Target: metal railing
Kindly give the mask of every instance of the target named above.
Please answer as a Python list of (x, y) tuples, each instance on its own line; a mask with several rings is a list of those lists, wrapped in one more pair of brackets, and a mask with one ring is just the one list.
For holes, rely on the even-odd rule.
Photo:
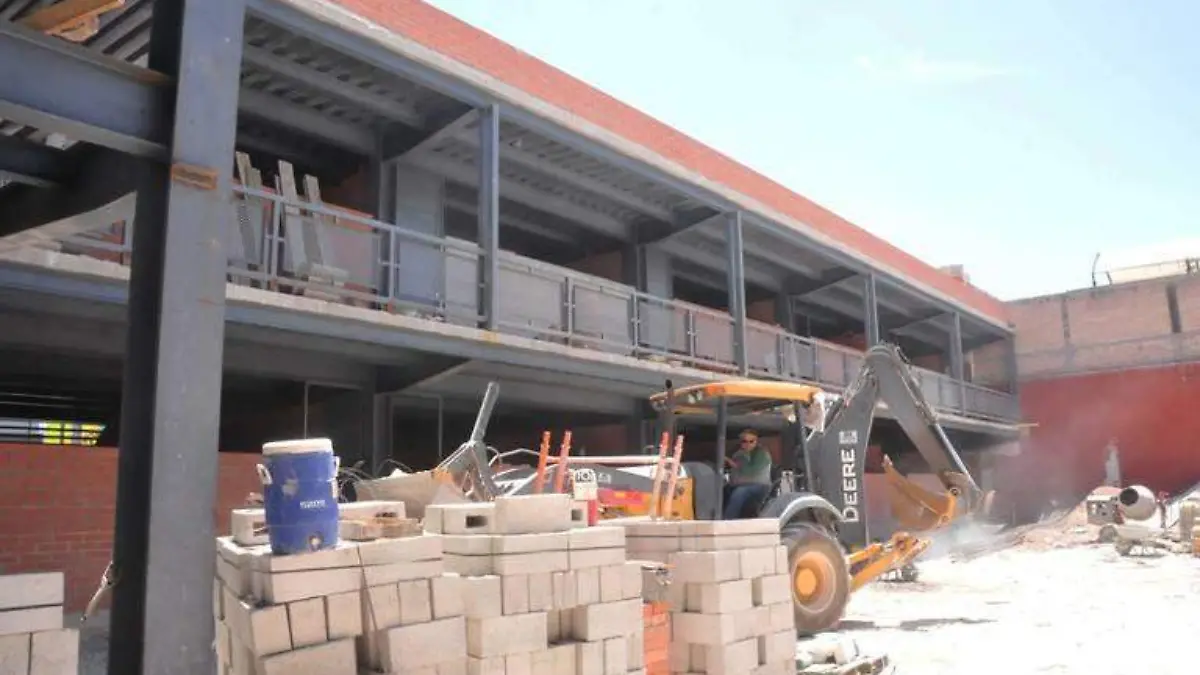
[[(239, 187), (223, 231), (229, 258), (229, 278), (233, 282), (285, 293), (310, 296), (461, 325), (477, 325), (481, 321), (479, 267), (482, 250), (472, 242), (428, 235), (332, 206), (290, 201), (272, 192)], [(499, 256), (497, 328), (504, 333), (719, 372), (736, 372), (733, 319), (728, 313), (680, 301), (653, 296), (615, 282), (503, 251)], [(854, 349), (788, 333), (779, 327), (747, 320), (747, 361), (751, 376), (815, 383), (835, 390), (847, 385), (861, 367), (863, 355)], [(1017, 417), (1014, 397), (916, 367), (919, 382), (931, 403), (940, 410), (1007, 421)], [(63, 250), (128, 263), (130, 228), (118, 227), (63, 239)]]

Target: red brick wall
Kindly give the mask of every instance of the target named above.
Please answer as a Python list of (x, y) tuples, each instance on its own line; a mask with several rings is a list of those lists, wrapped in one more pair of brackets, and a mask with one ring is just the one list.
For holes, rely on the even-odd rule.
[[(81, 611), (96, 588), (111, 555), (116, 486), (117, 451), (111, 448), (56, 447), (38, 445), (0, 444), (0, 538), (5, 544), (0, 550), (0, 574), (47, 571), (63, 571), (66, 578), (66, 611)], [(218, 509), (212, 516), (220, 534), (228, 531), (229, 510), (242, 503), (248, 492), (260, 489), (254, 467), (258, 454), (220, 453)]]

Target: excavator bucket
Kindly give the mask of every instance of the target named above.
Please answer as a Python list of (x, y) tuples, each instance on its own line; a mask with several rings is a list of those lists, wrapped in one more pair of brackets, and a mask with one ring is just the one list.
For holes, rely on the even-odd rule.
[(954, 517), (958, 501), (956, 495), (951, 492), (937, 493), (923, 487), (899, 473), (894, 467), (890, 459), (885, 456), (883, 462), (883, 470), (888, 489), (888, 496), (891, 513), (902, 529), (913, 532), (922, 532), (936, 529), (946, 526)]

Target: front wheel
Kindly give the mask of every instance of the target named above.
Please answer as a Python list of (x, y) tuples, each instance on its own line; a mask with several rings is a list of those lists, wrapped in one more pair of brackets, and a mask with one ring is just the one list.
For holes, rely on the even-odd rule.
[(837, 541), (824, 530), (809, 524), (791, 526), (783, 532), (783, 542), (787, 548), (796, 630), (799, 635), (809, 635), (832, 629), (840, 622), (849, 599), (850, 591), (850, 578), (846, 559)]

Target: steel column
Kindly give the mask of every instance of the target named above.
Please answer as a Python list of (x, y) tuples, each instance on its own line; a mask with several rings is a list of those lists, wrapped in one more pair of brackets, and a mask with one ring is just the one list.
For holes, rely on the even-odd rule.
[(496, 331), (498, 322), (499, 232), (499, 207), (500, 191), (499, 164), (500, 142), (500, 114), (498, 105), (490, 105), (481, 110), (479, 128), (478, 236), (481, 253), (479, 264), (479, 307), (482, 318), (482, 328)]
[(868, 348), (880, 344), (880, 326), (876, 288), (876, 278), (874, 274), (866, 274), (864, 278), (864, 335)]
[(748, 367), (746, 337), (746, 315), (744, 254), (742, 224), (742, 215), (739, 210), (728, 215), (727, 224), (727, 236), (728, 256), (727, 279), (729, 298), (729, 311), (733, 318), (733, 338), (734, 358), (740, 375), (748, 375)]
[(961, 382), (964, 378), (964, 358), (961, 321), (961, 315), (955, 312), (950, 315), (951, 321), (949, 336), (949, 350), (950, 374), (956, 380)]
[(1019, 389), (1019, 374), (1018, 361), (1015, 336), (1010, 336), (1005, 339), (1006, 343), (1005, 356), (1006, 373), (1009, 379), (1010, 385), (1010, 393), (1016, 396)]
[(177, 79), (170, 138), (171, 167), (145, 162), (139, 187), (130, 286), (128, 341), (123, 393), (113, 563), (117, 578), (112, 601), (109, 673), (209, 673), (215, 671), (211, 601), (214, 555), (213, 513), (217, 485), (219, 420), (225, 313), (226, 255), (217, 229), (230, 214), (231, 184), (244, 13), (243, 1), (158, 0), (155, 5), (148, 67)]

